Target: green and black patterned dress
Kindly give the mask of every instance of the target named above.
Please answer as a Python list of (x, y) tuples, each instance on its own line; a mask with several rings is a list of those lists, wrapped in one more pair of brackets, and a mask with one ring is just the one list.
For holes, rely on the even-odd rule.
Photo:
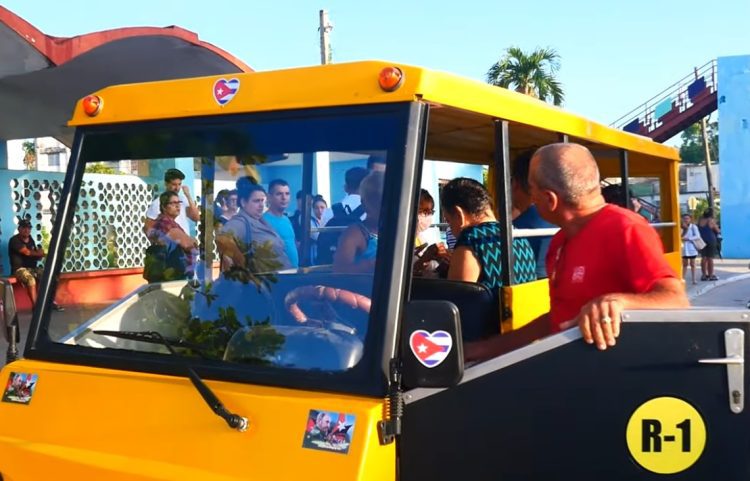
[[(501, 246), (501, 225), (495, 221), (490, 221), (466, 228), (461, 233), (456, 243), (456, 247), (463, 246), (469, 247), (480, 263), (482, 269), (478, 281), (491, 289), (502, 287)], [(512, 244), (515, 261), (514, 266), (514, 283), (523, 283), (536, 280), (536, 263), (534, 253), (527, 239), (514, 239)]]

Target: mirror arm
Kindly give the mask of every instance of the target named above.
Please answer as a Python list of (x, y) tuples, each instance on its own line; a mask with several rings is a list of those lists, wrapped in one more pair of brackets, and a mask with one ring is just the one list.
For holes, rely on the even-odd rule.
[(17, 336), (19, 335), (18, 328), (18, 322), (16, 316), (13, 321), (8, 327), (8, 345), (6, 353), (6, 364), (8, 364), (19, 359), (19, 354), (17, 344)]
[(381, 446), (393, 443), (396, 437), (401, 434), (401, 421), (404, 409), (404, 405), (403, 392), (401, 386), (401, 380), (402, 376), (401, 367), (401, 362), (399, 358), (395, 358), (390, 360), (390, 377), (389, 381), (388, 394), (385, 400), (385, 419), (379, 422), (379, 433)]

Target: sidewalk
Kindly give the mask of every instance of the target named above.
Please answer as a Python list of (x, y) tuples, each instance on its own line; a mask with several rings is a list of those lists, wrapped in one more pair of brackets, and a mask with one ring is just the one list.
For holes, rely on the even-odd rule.
[(692, 299), (705, 293), (715, 288), (726, 284), (744, 279), (750, 278), (750, 259), (715, 259), (714, 270), (718, 280), (716, 281), (700, 281), (700, 258), (696, 258), (696, 273), (697, 285), (691, 285), (689, 266), (688, 271), (683, 273), (685, 279), (687, 279), (686, 288), (689, 299)]

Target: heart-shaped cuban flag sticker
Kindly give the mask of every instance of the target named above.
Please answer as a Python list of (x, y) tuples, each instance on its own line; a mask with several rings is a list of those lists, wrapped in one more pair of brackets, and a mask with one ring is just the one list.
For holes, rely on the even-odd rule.
[(445, 360), (450, 352), (454, 341), (448, 332), (441, 330), (435, 331), (431, 333), (424, 330), (416, 330), (410, 336), (409, 342), (411, 350), (421, 364), (428, 368), (432, 368), (437, 366)]
[(222, 106), (225, 105), (232, 100), (238, 91), (240, 86), (240, 80), (235, 78), (229, 80), (223, 79), (217, 79), (213, 86), (213, 96), (217, 103)]

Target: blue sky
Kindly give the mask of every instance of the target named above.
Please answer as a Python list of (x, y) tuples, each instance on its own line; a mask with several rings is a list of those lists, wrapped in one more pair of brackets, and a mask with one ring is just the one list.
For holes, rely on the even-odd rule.
[(538, 46), (555, 48), (563, 58), (559, 76), (566, 94), (565, 108), (608, 124), (715, 57), (750, 54), (750, 30), (746, 26), (750, 13), (749, 0), (722, 0), (718, 2), (655, 0), (606, 1), (598, 0), (477, 1), (471, 0), (392, 1), (362, 2), (347, 0), (253, 2), (245, 0), (202, 1), (155, 0), (101, 1), (98, 6), (88, 0), (5, 0), (1, 4), (51, 36), (70, 36), (124, 26), (180, 26), (197, 33), (199, 37), (228, 51), (259, 71), (319, 63), (318, 10), (327, 9), (334, 28), (331, 34), (334, 62), (374, 59), (384, 59), (448, 71), (480, 80), (509, 45), (529, 50)]

